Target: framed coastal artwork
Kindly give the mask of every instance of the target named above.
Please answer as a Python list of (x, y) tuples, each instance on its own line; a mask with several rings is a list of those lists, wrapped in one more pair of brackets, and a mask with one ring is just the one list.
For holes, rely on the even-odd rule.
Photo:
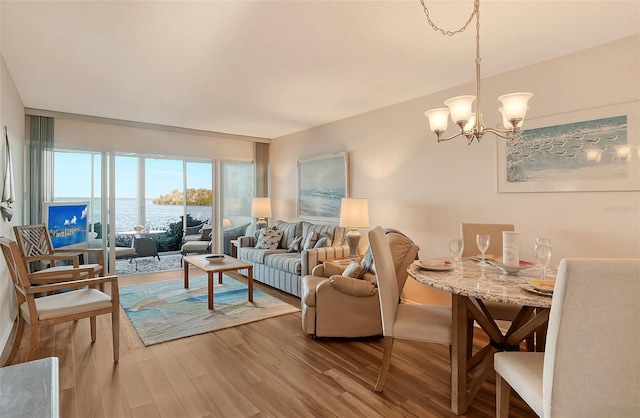
[(339, 153), (304, 159), (298, 161), (298, 187), (297, 210), (298, 217), (325, 220), (338, 220), (340, 215), (341, 198), (348, 197), (348, 156), (346, 152)]
[(525, 127), (514, 140), (498, 140), (498, 192), (558, 192), (581, 191), (640, 191), (640, 102), (629, 103), (568, 113), (537, 119), (525, 120)]

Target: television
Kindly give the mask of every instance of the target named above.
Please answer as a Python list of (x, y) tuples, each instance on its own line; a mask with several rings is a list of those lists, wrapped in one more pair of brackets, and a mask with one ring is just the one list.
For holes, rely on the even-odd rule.
[(87, 219), (89, 205), (89, 201), (55, 201), (53, 202), (43, 202), (42, 215), (43, 221), (49, 232), (54, 249), (65, 248), (87, 247), (88, 239), (89, 225)]

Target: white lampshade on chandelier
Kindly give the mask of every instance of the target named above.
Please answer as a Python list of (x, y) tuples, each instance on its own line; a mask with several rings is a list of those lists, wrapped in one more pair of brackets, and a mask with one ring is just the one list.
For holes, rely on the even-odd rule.
[[(523, 92), (506, 94), (497, 98), (503, 104), (499, 110), (503, 117), (504, 130), (485, 127), (482, 120), (480, 93), (480, 21), (479, 0), (474, 0), (474, 10), (463, 27), (455, 31), (445, 31), (434, 24), (425, 5), (425, 0), (421, 0), (422, 5), (429, 24), (433, 29), (445, 35), (452, 36), (465, 30), (472, 20), (476, 17), (476, 96), (467, 95), (450, 98), (444, 102), (447, 108), (439, 108), (426, 111), (425, 115), (429, 120), (431, 130), (436, 134), (438, 142), (447, 141), (460, 136), (466, 137), (469, 145), (474, 139), (479, 142), (483, 135), (489, 132), (506, 139), (513, 139), (522, 126), (528, 107), (528, 102), (533, 93)], [(449, 116), (459, 128), (459, 132), (450, 137), (442, 137), (447, 128)], [(473, 106), (475, 100), (475, 111)]]

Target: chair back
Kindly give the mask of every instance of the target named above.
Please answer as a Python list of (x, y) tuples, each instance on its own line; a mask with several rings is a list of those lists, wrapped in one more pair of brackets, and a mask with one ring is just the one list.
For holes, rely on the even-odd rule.
[(474, 256), (481, 253), (477, 248), (476, 239), (477, 234), (489, 234), (490, 238), (489, 248), (487, 249), (486, 254), (502, 255), (503, 249), (503, 244), (502, 231), (514, 231), (515, 229), (513, 224), (489, 224), (467, 223), (461, 223), (461, 233), (464, 243), (463, 257), (467, 257)]
[(37, 224), (33, 225), (29, 225), (15, 226), (13, 227), (18, 247), (23, 257), (34, 257), (51, 254), (54, 252), (53, 246), (47, 229), (44, 224)]
[(4, 237), (0, 237), (0, 246), (16, 292), (18, 306), (26, 300), (26, 291), (31, 285), (28, 276), (27, 268), (16, 242)]
[(543, 416), (584, 417), (640, 416), (640, 335), (637, 324), (640, 313), (640, 259), (563, 259), (560, 264), (550, 314), (545, 351), (543, 379)]
[(393, 337), (393, 329), (397, 308), (400, 298), (394, 263), (389, 243), (384, 231), (381, 227), (376, 227), (369, 232), (368, 235), (375, 265), (375, 269), (382, 319), (383, 335)]

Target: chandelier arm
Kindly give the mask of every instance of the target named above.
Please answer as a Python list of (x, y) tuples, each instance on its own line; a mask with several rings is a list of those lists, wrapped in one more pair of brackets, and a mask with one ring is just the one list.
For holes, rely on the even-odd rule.
[(462, 27), (456, 30), (451, 31), (443, 29), (438, 26), (431, 20), (430, 16), (429, 11), (425, 4), (425, 0), (420, 0), (425, 15), (427, 19), (427, 21), (434, 31), (437, 31), (446, 36), (454, 36), (455, 34), (463, 32), (468, 27), (474, 16), (478, 14), (479, 0), (474, 0), (474, 9), (469, 17), (465, 23)]
[(453, 135), (453, 136), (446, 138), (442, 138), (439, 134), (437, 139), (438, 141), (439, 142), (445, 142), (456, 138), (460, 136), (466, 136), (463, 130), (459, 130), (461, 131), (456, 134)]
[(519, 129), (503, 130), (498, 129), (494, 128), (486, 128), (485, 126), (484, 131), (492, 133), (497, 136), (502, 138), (511, 140), (514, 139)]

